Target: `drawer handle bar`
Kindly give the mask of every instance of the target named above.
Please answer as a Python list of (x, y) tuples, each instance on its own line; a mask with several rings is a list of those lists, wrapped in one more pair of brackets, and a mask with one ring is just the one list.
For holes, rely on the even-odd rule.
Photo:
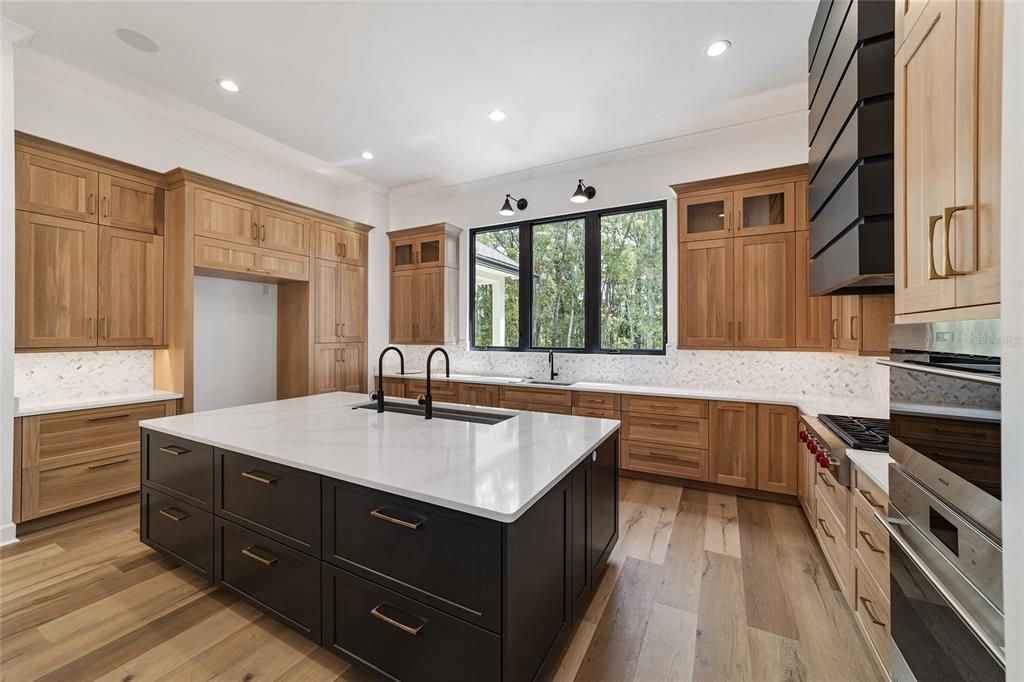
[(277, 478), (254, 469), (253, 471), (245, 471), (241, 472), (241, 476), (248, 479), (253, 480), (262, 484), (268, 485), (272, 484), (278, 480)]
[(866, 612), (873, 623), (880, 626), (886, 626), (886, 623), (878, 618), (872, 607), (873, 602), (865, 597), (860, 597), (860, 601), (863, 605)]
[(859, 491), (864, 498), (869, 504), (871, 506), (878, 509), (885, 510), (886, 506), (878, 503), (875, 499), (870, 491), (866, 490), (861, 490)]
[(885, 552), (876, 545), (871, 538), (871, 534), (863, 530), (858, 532), (859, 533), (870, 550), (875, 553), (884, 554)]
[(413, 522), (408, 521), (383, 513), (381, 508), (371, 510), (370, 515), (371, 516), (378, 519), (384, 520), (409, 529), (417, 529), (425, 523), (425, 519)]
[(258, 555), (254, 550), (258, 549), (255, 544), (242, 549), (241, 554), (256, 561), (261, 564), (269, 567), (278, 561), (278, 557), (270, 554), (270, 558)]
[(188, 518), (190, 515), (173, 507), (169, 507), (164, 509), (159, 510), (159, 513), (175, 522), (179, 522)]
[(374, 617), (407, 633), (416, 636), (427, 623), (427, 619), (420, 618), (421, 622), (417, 627), (412, 627), (404, 624), (382, 613), (379, 609), (384, 606), (389, 605), (385, 602), (374, 607), (370, 612)]
[(829, 532), (828, 528), (824, 520), (819, 518), (818, 522), (824, 534), (831, 540), (835, 540), (835, 536)]
[(123, 418), (131, 416), (129, 413), (120, 413), (120, 414), (92, 417), (88, 418), (87, 422), (95, 422)]
[(88, 467), (89, 470), (93, 470), (107, 467), (130, 461), (130, 458), (123, 458), (103, 463), (90, 465)]
[(189, 453), (191, 450), (178, 446), (166, 446), (158, 448), (162, 452), (173, 455), (178, 456)]
[(830, 488), (835, 488), (836, 486), (828, 481), (828, 478), (824, 472), (819, 471), (818, 474), (819, 477), (826, 486)]

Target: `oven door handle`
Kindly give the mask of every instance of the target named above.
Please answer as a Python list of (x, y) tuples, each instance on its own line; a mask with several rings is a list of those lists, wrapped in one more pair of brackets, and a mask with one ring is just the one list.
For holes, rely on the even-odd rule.
[(876, 512), (875, 516), (883, 525), (891, 537), (931, 585), (950, 606), (959, 618), (970, 628), (972, 632), (986, 648), (1000, 663), (1005, 668), (1005, 654), (1002, 647), (996, 642), (991, 637), (977, 621), (960, 603), (941, 582), (938, 578), (903, 537), (901, 532), (896, 526), (910, 523), (899, 519), (887, 518)]
[(1001, 377), (987, 375), (948, 369), (927, 365), (923, 365), (899, 361), (887, 360), (876, 360), (877, 364), (889, 367), (955, 378), (987, 384), (1001, 385)]

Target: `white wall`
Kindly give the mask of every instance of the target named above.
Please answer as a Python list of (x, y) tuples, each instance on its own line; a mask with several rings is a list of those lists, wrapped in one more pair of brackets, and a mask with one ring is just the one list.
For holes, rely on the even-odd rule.
[(267, 401), (276, 399), (277, 285), (222, 278), (196, 276), (194, 287), (194, 336), (195, 340), (194, 367), (194, 410), (199, 411)]

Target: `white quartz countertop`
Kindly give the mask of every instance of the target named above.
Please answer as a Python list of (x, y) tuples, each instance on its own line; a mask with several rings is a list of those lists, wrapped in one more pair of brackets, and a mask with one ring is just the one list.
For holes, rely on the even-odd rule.
[(369, 402), (365, 395), (350, 393), (331, 393), (142, 421), (143, 427), (437, 505), (504, 522), (514, 521), (619, 427), (619, 421), (541, 413), (474, 408), (480, 411), (513, 414), (512, 418), (494, 425), (486, 425), (362, 409), (352, 407)]
[[(544, 389), (616, 393), (729, 401), (736, 401), (791, 405), (799, 408), (802, 413), (813, 416), (820, 414), (842, 414), (864, 417), (888, 418), (888, 405), (881, 401), (865, 399), (846, 399), (831, 397), (793, 396), (753, 391), (736, 388), (679, 387), (589, 382), (577, 382), (567, 385), (532, 383), (519, 377), (495, 377), (453, 373), (449, 378), (442, 373), (432, 374), (432, 381), (442, 381), (519, 386), (535, 389)], [(392, 373), (385, 371), (383, 377), (397, 379), (425, 379), (425, 374), (421, 372)]]
[(887, 453), (857, 450), (846, 450), (846, 452), (852, 463), (873, 481), (887, 494), (889, 489), (888, 480), (889, 464), (894, 461)]
[(21, 400), (13, 416), (20, 417), (122, 405), (171, 400), (182, 398), (182, 394), (167, 391), (154, 390), (138, 393), (122, 394), (68, 398), (56, 398), (40, 400)]

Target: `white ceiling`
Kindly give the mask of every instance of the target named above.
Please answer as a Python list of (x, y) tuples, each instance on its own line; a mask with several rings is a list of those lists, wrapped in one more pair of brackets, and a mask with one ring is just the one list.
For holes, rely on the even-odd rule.
[[(806, 102), (769, 95), (806, 79), (806, 38), (817, 3), (767, 0), (760, 2), (585, 3), (437, 2), (374, 2), (352, 3), (3, 2), (2, 15), (37, 31), (30, 46), (53, 57), (114, 79), (140, 81), (185, 99), (332, 164), (392, 188), (420, 181), (461, 183), (802, 109)], [(127, 47), (113, 35), (120, 26), (141, 32), (160, 44), (160, 52), (150, 55)], [(705, 45), (720, 37), (733, 41), (734, 48), (716, 60), (704, 56)], [(218, 77), (236, 79), (242, 92), (228, 95), (215, 84)], [(495, 125), (486, 115), (494, 107), (507, 111), (509, 120)], [(358, 155), (371, 149), (376, 159), (367, 162)]]

